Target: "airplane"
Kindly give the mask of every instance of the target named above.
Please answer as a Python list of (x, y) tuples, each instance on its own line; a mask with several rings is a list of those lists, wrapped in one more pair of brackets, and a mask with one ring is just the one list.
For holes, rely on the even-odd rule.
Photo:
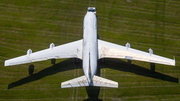
[(153, 54), (153, 50), (149, 48), (149, 53), (138, 50), (131, 48), (130, 44), (128, 43), (124, 46), (104, 41), (97, 38), (97, 27), (96, 8), (94, 7), (88, 7), (87, 13), (86, 14), (84, 18), (83, 27), (83, 39), (65, 44), (54, 47), (56, 46), (52, 43), (50, 44), (50, 48), (36, 52), (32, 53), (31, 49), (28, 50), (26, 55), (25, 55), (11, 59), (5, 61), (5, 66), (9, 66), (22, 64), (40, 61), (51, 59), (73, 58), (77, 58), (83, 60), (82, 65), (82, 67), (84, 75), (80, 77), (69, 80), (61, 83), (61, 88), (79, 87), (90, 86), (103, 87), (107, 87), (118, 88), (118, 82), (113, 81), (105, 78), (100, 77), (96, 75), (97, 69), (97, 61), (98, 59), (109, 58), (117, 58), (131, 60), (135, 60), (153, 63), (176, 66), (175, 65), (175, 60)]

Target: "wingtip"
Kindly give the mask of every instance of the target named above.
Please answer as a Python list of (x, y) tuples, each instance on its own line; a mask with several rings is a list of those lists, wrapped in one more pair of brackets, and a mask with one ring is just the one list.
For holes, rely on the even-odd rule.
[(7, 66), (9, 66), (7, 62), (7, 59), (4, 63), (5, 68)]
[(7, 66), (11, 66), (11, 65), (7, 59), (4, 63), (5, 68)]
[(4, 64), (4, 66), (7, 66), (7, 61), (5, 61)]
[(174, 58), (174, 67), (176, 64), (175, 59), (175, 55)]

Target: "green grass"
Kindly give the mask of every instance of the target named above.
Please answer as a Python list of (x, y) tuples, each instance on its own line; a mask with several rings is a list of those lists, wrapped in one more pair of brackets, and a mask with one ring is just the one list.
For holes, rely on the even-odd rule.
[(176, 0), (132, 0), (128, 2), (125, 0), (93, 0), (89, 1), (83, 0), (28, 0), (30, 1), (24, 0), (1, 0), (0, 3), (0, 101), (17, 101), (21, 100), (30, 101), (47, 101), (51, 100), (64, 101), (80, 101), (88, 99), (88, 91), (85, 87), (62, 89), (61, 87), (61, 82), (69, 80), (83, 75), (82, 66), (76, 66), (73, 59), (64, 59), (56, 60), (57, 65), (53, 66), (50, 60), (33, 63), (35, 67), (33, 75), (29, 75), (28, 69), (30, 64), (26, 64), (8, 67), (4, 67), (4, 61), (8, 59), (26, 54), (27, 50), (31, 48), (33, 52), (48, 48), (50, 43), (55, 43), (55, 45), (59, 45), (77, 40), (83, 38), (83, 19), (88, 6), (94, 6), (97, 8), (98, 34), (100, 39), (122, 45), (125, 45), (128, 41), (132, 47), (146, 52), (150, 47), (154, 50), (154, 54), (156, 54), (170, 58), (176, 57), (176, 67), (156, 64), (155, 72), (150, 71), (150, 64), (145, 62), (133, 61), (131, 65), (125, 60), (113, 59), (106, 59), (105, 65), (99, 64), (100, 72), (100, 76), (119, 82), (119, 88), (116, 89), (112, 88), (96, 88), (89, 91), (92, 93), (100, 92), (98, 98), (104, 101), (112, 101), (157, 100), (180, 100), (180, 86), (179, 82), (180, 74), (180, 36), (179, 31), (180, 27), (179, 10), (180, 2)]

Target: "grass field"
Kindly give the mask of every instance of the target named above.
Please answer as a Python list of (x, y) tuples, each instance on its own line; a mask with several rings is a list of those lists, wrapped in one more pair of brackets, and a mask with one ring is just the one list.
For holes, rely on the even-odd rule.
[[(179, 81), (180, 75), (180, 17), (180, 0), (131, 0), (131, 2), (127, 2), (126, 0), (51, 0), (0, 0), (0, 101), (50, 101), (83, 101), (81, 100), (89, 101), (91, 100), (108, 101), (151, 100), (157, 100), (180, 101), (180, 85)], [(105, 64), (99, 64), (99, 73), (102, 77), (116, 81), (119, 83), (119, 88), (87, 88), (86, 87), (61, 89), (61, 82), (69, 80), (83, 75), (81, 63), (78, 65), (74, 65), (74, 59), (64, 59), (56, 60), (56, 64), (52, 65), (50, 60), (33, 63), (34, 67), (34, 73), (29, 75), (30, 64), (19, 65), (17, 66), (4, 67), (4, 61), (8, 59), (23, 55), (25, 55), (28, 49), (31, 48), (33, 52), (48, 48), (50, 43), (55, 43), (55, 45), (60, 45), (69, 42), (75, 41), (83, 38), (83, 19), (89, 6), (95, 6), (97, 9), (98, 33), (100, 39), (122, 45), (125, 45), (128, 41), (131, 45), (131, 47), (144, 51), (148, 51), (149, 48), (152, 48), (155, 54), (171, 58), (176, 57), (176, 66), (168, 66), (156, 64), (155, 73), (150, 68), (150, 64), (144, 62), (134, 61), (130, 64), (128, 64), (127, 60), (113, 59), (105, 59)]]

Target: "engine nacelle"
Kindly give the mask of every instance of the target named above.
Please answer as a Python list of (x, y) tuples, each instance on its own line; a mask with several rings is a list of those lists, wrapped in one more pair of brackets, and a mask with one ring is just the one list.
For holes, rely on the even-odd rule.
[(125, 43), (127, 44), (125, 46), (128, 48), (126, 49), (131, 48), (131, 45), (129, 43)]
[(148, 50), (150, 55), (153, 54), (153, 50), (151, 48)]
[(27, 52), (27, 54), (29, 57), (32, 52), (32, 50), (30, 48)]
[(55, 44), (53, 43), (50, 44), (50, 49), (52, 49), (52, 51), (55, 46)]

